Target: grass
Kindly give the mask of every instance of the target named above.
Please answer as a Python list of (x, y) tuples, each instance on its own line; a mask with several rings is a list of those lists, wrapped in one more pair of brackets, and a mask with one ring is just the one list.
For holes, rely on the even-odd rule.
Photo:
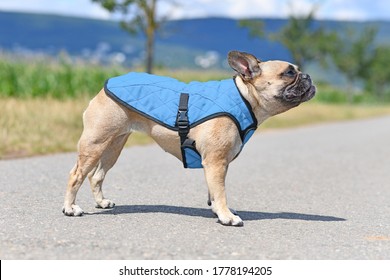
[[(2, 110), (0, 117), (0, 159), (38, 155), (62, 152), (75, 151), (82, 129), (82, 113), (88, 104), (89, 98), (85, 96), (72, 99), (59, 100), (54, 98), (0, 98), (0, 106)], [(261, 131), (278, 128), (293, 127), (323, 122), (346, 120), (371, 117), (390, 114), (390, 106), (334, 105), (313, 102), (309, 102), (268, 120), (260, 127)], [(141, 134), (136, 134), (131, 136), (127, 145), (138, 145), (152, 142), (151, 139)]]
[[(90, 64), (83, 62), (72, 62), (65, 56), (56, 60), (39, 60), (23, 61), (19, 59), (12, 59), (0, 56), (0, 98), (12, 97), (15, 98), (41, 98), (64, 99), (85, 97), (95, 93), (98, 88), (102, 86), (107, 78), (120, 75), (125, 73), (130, 70), (119, 66), (102, 66)], [(212, 79), (223, 79), (232, 76), (231, 72), (223, 71), (199, 71), (187, 70), (173, 71), (162, 69), (158, 69), (157, 74), (172, 76), (186, 82), (193, 80), (205, 81)]]
[[(0, 116), (0, 159), (64, 152), (75, 151), (77, 143), (82, 131), (82, 114), (92, 96), (100, 89), (107, 78), (125, 73), (129, 70), (121, 67), (105, 67), (73, 61), (65, 55), (57, 59), (25, 60), (0, 55), (0, 105), (2, 109)], [(322, 85), (316, 100), (302, 105), (297, 108), (270, 119), (261, 126), (261, 130), (305, 125), (314, 123), (362, 118), (390, 114), (390, 106), (346, 105), (341, 104), (333, 105), (318, 102), (345, 102), (345, 95), (343, 91)], [(158, 69), (157, 74), (171, 76), (186, 82), (194, 80), (202, 81), (226, 79), (232, 76), (232, 72), (218, 71), (181, 70), (177, 71), (162, 69)], [(131, 136), (128, 145), (151, 143), (151, 139), (143, 135), (136, 134)], [(372, 101), (361, 94), (355, 103)]]
[[(0, 118), (0, 159), (30, 156), (62, 152), (76, 151), (77, 142), (82, 132), (82, 114), (90, 99), (85, 98), (81, 98), (74, 100), (66, 100), (62, 101), (54, 99), (22, 99), (9, 98), (5, 99), (0, 99), (0, 105), (3, 109)], [(129, 145), (150, 143), (152, 140), (140, 134), (134, 134), (128, 144)]]
[(272, 117), (264, 122), (260, 128), (284, 128), (301, 126), (319, 123), (351, 120), (374, 117), (386, 115), (390, 115), (390, 105), (384, 105), (362, 104), (358, 105), (340, 104), (319, 103), (311, 100), (310, 102), (302, 104), (298, 107), (276, 116)]
[(76, 143), (82, 129), (82, 124), (80, 121), (80, 115), (87, 102), (86, 99), (60, 101), (52, 99), (26, 99), (4, 98), (0, 100), (0, 105), (3, 111), (0, 118), (0, 141), (2, 144), (0, 147), (0, 157), (4, 158), (11, 157), (29, 156), (39, 154), (44, 154), (58, 152), (70, 151), (74, 150)]

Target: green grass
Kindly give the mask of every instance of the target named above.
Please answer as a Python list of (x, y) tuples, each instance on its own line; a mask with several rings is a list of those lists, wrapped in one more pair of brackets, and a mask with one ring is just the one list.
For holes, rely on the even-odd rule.
[[(29, 98), (40, 98), (45, 97), (63, 100), (68, 98), (91, 97), (98, 91), (109, 77), (117, 76), (133, 70), (118, 66), (104, 66), (89, 64), (82, 62), (72, 61), (64, 55), (57, 60), (53, 59), (38, 60), (24, 60), (0, 56), (0, 97)], [(217, 70), (207, 71), (182, 69), (176, 70), (160, 69), (156, 69), (156, 74), (170, 76), (186, 82), (196, 80), (201, 81), (225, 79), (233, 76), (233, 71), (227, 71)], [(335, 104), (343, 104), (348, 102), (348, 100), (345, 89), (340, 89), (328, 84), (319, 83), (317, 85), (321, 93), (316, 96), (317, 101)], [(380, 102), (386, 101), (390, 102), (390, 96), (386, 96), (388, 99), (377, 100), (378, 97), (369, 92), (357, 92), (353, 95), (352, 104), (362, 104)]]
[(267, 129), (271, 129), (295, 127), (320, 123), (343, 121), (375, 117), (386, 115), (390, 115), (390, 105), (372, 105), (362, 104), (358, 105), (340, 104), (329, 104), (310, 101), (279, 115), (270, 118), (263, 123), (260, 128)]
[[(71, 64), (63, 61), (59, 63), (55, 61), (30, 61), (12, 60), (0, 57), (0, 106), (2, 110), (0, 114), (0, 159), (62, 152), (75, 151), (82, 129), (82, 114), (89, 101), (102, 87), (107, 78), (125, 73), (131, 70), (119, 67), (105, 67), (75, 63)], [(359, 104), (358, 106), (344, 105), (343, 92), (325, 85), (320, 85), (315, 99), (283, 114), (273, 117), (261, 125), (260, 130), (292, 127), (322, 122), (345, 120), (390, 114), (390, 105), (379, 105), (370, 100), (369, 105)], [(194, 80), (203, 81), (224, 79), (232, 76), (232, 72), (183, 70), (173, 71), (161, 69), (156, 73), (174, 77), (186, 82)], [(127, 145), (151, 143), (151, 139), (143, 135), (136, 134), (131, 136)], [(328, 104), (330, 102), (339, 104)]]
[[(130, 71), (130, 69), (126, 69), (118, 66), (105, 67), (101, 66), (75, 62), (71, 63), (64, 60), (59, 61), (26, 61), (5, 59), (0, 57), (0, 97), (28, 98), (47, 97), (57, 99), (62, 99), (79, 97), (92, 96), (102, 87), (107, 78), (120, 75)], [(223, 79), (233, 75), (232, 73), (221, 71), (215, 71), (211, 72), (184, 70), (177, 71), (161, 70), (157, 70), (158, 74), (168, 75), (177, 78), (186, 82), (193, 80), (205, 81), (212, 79)]]
[(12, 62), (8, 60), (0, 60), (0, 97), (32, 98), (33, 97), (47, 97), (59, 99), (71, 98), (91, 95), (95, 93), (108, 77), (119, 75), (125, 71), (119, 68), (106, 68), (98, 66), (79, 64), (81, 65), (73, 65), (64, 62), (60, 63), (56, 63), (48, 61), (33, 61), (28, 63), (20, 61)]

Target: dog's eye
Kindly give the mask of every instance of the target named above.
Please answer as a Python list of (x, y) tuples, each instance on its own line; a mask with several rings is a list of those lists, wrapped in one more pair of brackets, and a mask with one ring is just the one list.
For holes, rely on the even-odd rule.
[(294, 69), (291, 69), (287, 70), (284, 74), (285, 76), (294, 77), (296, 75), (296, 71)]

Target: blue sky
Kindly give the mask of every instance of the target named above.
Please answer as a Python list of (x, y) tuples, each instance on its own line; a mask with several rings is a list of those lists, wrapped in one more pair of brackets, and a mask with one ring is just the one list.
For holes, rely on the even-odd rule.
[[(167, 0), (159, 0), (160, 4), (159, 8), (161, 12), (170, 14), (172, 19), (214, 16), (222, 16), (235, 18), (256, 17), (286, 17), (292, 10), (295, 14), (306, 13), (315, 3), (319, 6), (316, 18), (327, 19), (356, 20), (390, 20), (390, 5), (388, 1), (382, 0), (276, 0)], [(105, 19), (109, 19), (113, 17), (98, 5), (90, 0), (0, 0), (0, 11), (7, 11), (39, 12)], [(174, 7), (172, 3), (176, 4)]]

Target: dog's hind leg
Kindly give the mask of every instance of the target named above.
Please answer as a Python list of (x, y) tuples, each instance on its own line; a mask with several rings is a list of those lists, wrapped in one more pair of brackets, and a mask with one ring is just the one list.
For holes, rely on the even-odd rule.
[[(78, 148), (79, 152), (77, 162), (74, 168), (71, 170), (65, 197), (63, 209), (63, 213), (68, 216), (80, 216), (84, 213), (81, 208), (75, 204), (77, 192), (88, 174), (95, 169), (100, 170), (99, 165), (102, 164), (102, 167), (109, 166), (110, 160), (108, 154), (114, 150), (110, 146), (117, 142), (120, 135), (128, 135), (129, 132), (126, 112), (117, 104), (104, 94), (103, 89), (90, 103), (83, 116), (84, 129), (79, 142)], [(96, 192), (99, 196), (103, 197), (98, 187)], [(99, 171), (95, 178), (102, 173)], [(96, 178), (92, 181), (100, 182)], [(111, 164), (115, 162), (117, 155), (114, 160)], [(123, 136), (123, 142), (126, 141)]]
[(83, 213), (82, 209), (77, 205), (75, 203), (77, 193), (80, 188), (86, 177), (97, 165), (103, 153), (113, 140), (107, 139), (102, 142), (96, 142), (87, 135), (84, 132), (80, 139), (79, 144), (79, 151), (77, 163), (71, 171), (70, 174), (66, 191), (64, 204), (63, 209), (63, 213), (68, 216), (81, 216)]
[(88, 175), (89, 181), (90, 181), (91, 189), (95, 199), (97, 208), (112, 208), (116, 205), (110, 200), (105, 198), (102, 191), (102, 187), (105, 176), (112, 167), (116, 162), (130, 134), (119, 135), (116, 139), (115, 138), (112, 142), (106, 149), (103, 153), (100, 160), (96, 166)]

